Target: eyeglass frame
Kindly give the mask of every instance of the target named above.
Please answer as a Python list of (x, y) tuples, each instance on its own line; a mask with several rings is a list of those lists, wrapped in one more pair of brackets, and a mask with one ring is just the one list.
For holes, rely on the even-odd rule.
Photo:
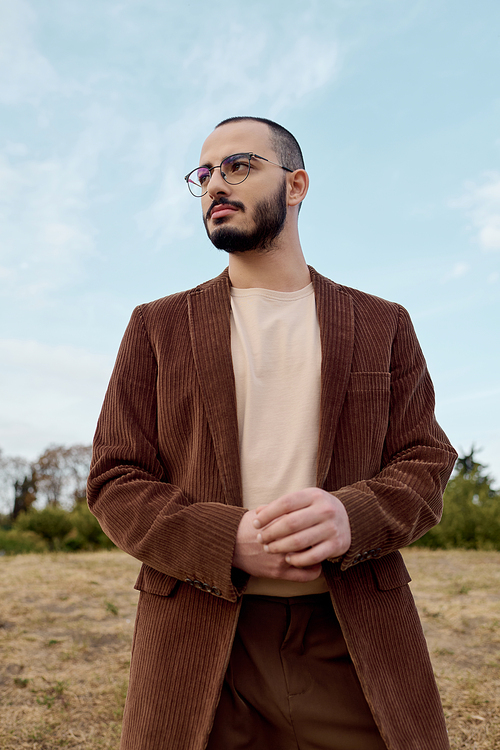
[[(291, 169), (252, 152), (237, 152), (237, 153), (229, 155), (218, 165), (211, 167), (204, 167), (210, 171), (210, 178), (207, 184), (209, 183), (213, 176), (213, 172), (216, 168), (220, 169), (223, 180), (230, 185), (239, 185), (247, 179), (250, 173), (250, 162), (252, 158), (256, 158), (262, 160), (279, 167), (284, 170), (291, 173), (295, 171)], [(245, 177), (241, 181), (234, 183), (228, 182), (221, 168), (222, 164), (227, 160), (237, 156), (243, 156), (248, 157), (249, 162), (248, 167), (248, 171)], [(187, 184), (189, 191), (193, 197), (200, 198), (204, 196), (208, 192), (208, 188), (200, 195), (196, 195), (192, 192), (189, 179), (192, 174), (202, 167), (198, 166), (187, 174), (184, 178)]]

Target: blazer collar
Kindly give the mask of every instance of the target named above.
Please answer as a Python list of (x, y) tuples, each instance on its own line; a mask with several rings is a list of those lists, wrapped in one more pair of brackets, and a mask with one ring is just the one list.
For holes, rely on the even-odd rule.
[(195, 364), (220, 474), (228, 504), (242, 506), (242, 486), (239, 453), (239, 436), (237, 420), (236, 394), (231, 351), (231, 325), (230, 320), (231, 308), (229, 275), (227, 269), (221, 275), (193, 290), (188, 297), (189, 325)]
[(354, 311), (352, 298), (344, 288), (316, 272), (314, 268), (309, 267), (315, 295), (320, 332), (322, 353), (321, 379), (320, 416), (316, 485), (323, 488), (331, 462), (334, 439), (340, 414), (344, 403), (349, 380), (354, 346)]
[[(227, 268), (221, 275), (193, 290), (188, 296), (189, 324), (194, 358), (207, 416), (212, 436), (219, 469), (228, 504), (242, 506), (242, 493), (236, 401), (236, 393), (231, 352), (231, 308), (229, 275)], [(310, 266), (311, 278), (315, 293), (322, 348), (320, 412), (316, 483), (318, 487), (323, 487), (330, 466), (335, 433), (345, 397), (350, 374), (354, 343), (354, 314), (352, 297), (342, 287), (318, 273)]]

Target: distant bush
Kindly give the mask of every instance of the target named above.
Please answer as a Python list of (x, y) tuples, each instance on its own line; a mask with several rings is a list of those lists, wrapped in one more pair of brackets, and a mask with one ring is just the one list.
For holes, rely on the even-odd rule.
[(43, 510), (37, 510), (32, 508), (26, 512), (20, 513), (13, 524), (13, 528), (23, 531), (30, 531), (35, 533), (47, 542), (50, 549), (55, 550), (62, 549), (64, 537), (71, 532), (73, 526), (70, 517), (70, 513), (59, 507), (55, 506), (46, 506)]
[(24, 531), (17, 529), (9, 529), (11, 530), (0, 529), (0, 554), (8, 554), (6, 555), (21, 554), (31, 552), (44, 552), (48, 550), (48, 545), (46, 541), (42, 539), (39, 535), (31, 531)]
[[(97, 520), (88, 509), (85, 496), (86, 483), (91, 459), (92, 446), (80, 444), (69, 446), (51, 444), (33, 463), (22, 458), (5, 456), (0, 448), (0, 541), (0, 554), (35, 551), (71, 551), (113, 548), (113, 544), (102, 530)], [(43, 505), (43, 509), (37, 510), (34, 505)]]
[(65, 538), (65, 544), (68, 549), (83, 549), (87, 550), (107, 548), (112, 548), (116, 545), (104, 534), (95, 516), (89, 510), (86, 502), (78, 502), (69, 515), (72, 526), (72, 531)]
[(85, 502), (78, 502), (72, 511), (67, 511), (57, 506), (47, 506), (41, 510), (31, 509), (21, 513), (11, 524), (11, 530), (0, 530), (0, 549), (9, 554), (49, 550), (62, 551), (92, 550), (106, 548), (114, 548), (113, 544), (101, 529), (97, 520), (90, 512)]
[(445, 549), (456, 548), (486, 550), (500, 550), (500, 493), (492, 488), (492, 480), (485, 472), (483, 466), (474, 460), (474, 451), (469, 455), (458, 459), (454, 475), (448, 484), (444, 496), (444, 509), (441, 523), (432, 529), (414, 544), (435, 549), (441, 548)]

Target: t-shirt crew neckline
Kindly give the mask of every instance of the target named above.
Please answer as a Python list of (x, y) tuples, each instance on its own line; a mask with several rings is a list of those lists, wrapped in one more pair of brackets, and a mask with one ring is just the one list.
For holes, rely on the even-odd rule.
[(304, 298), (314, 293), (313, 285), (311, 281), (308, 285), (299, 290), (289, 292), (260, 288), (239, 288), (231, 287), (230, 292), (232, 297), (250, 297), (255, 296), (280, 301), (293, 301)]

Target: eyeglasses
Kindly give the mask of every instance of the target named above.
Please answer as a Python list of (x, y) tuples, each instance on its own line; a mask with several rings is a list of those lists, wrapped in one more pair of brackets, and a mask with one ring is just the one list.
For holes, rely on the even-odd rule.
[(254, 158), (262, 160), (279, 167), (289, 172), (295, 171), (267, 159), (254, 153), (239, 153), (227, 157), (222, 161), (220, 165), (212, 167), (200, 166), (193, 170), (184, 178), (192, 195), (196, 197), (201, 197), (207, 193), (210, 180), (215, 169), (219, 168), (223, 179), (230, 185), (236, 185), (241, 183), (248, 177), (250, 170), (251, 159)]

